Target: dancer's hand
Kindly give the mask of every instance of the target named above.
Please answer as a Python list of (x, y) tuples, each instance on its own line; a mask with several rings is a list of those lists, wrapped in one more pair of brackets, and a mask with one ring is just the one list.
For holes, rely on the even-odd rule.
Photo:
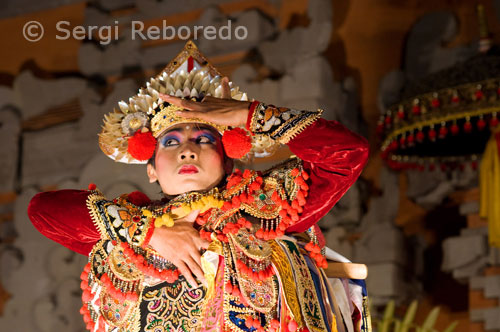
[(221, 81), (222, 89), (222, 98), (216, 98), (211, 96), (207, 96), (200, 102), (193, 101), (165, 94), (159, 94), (160, 98), (165, 101), (178, 107), (182, 107), (185, 111), (179, 111), (178, 114), (183, 117), (190, 118), (196, 118), (221, 125), (237, 127), (235, 126), (244, 126), (246, 123), (251, 102), (231, 99), (231, 96), (228, 77), (224, 77)]
[(160, 227), (155, 229), (149, 244), (163, 257), (174, 264), (192, 287), (197, 287), (198, 285), (193, 275), (194, 274), (199, 281), (206, 284), (203, 271), (201, 267), (201, 258), (200, 249), (208, 249), (209, 242), (200, 238), (198, 231), (194, 229), (193, 224), (199, 212), (200, 211), (193, 211), (188, 216), (175, 220), (174, 226), (170, 227)]

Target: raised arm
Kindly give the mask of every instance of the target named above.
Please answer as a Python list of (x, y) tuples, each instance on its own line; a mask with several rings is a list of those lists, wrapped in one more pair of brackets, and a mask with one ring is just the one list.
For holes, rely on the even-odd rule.
[(303, 161), (303, 167), (309, 175), (309, 194), (299, 222), (288, 228), (286, 232), (303, 232), (313, 225), (323, 217), (344, 194), (360, 175), (368, 157), (368, 143), (364, 138), (350, 131), (339, 123), (335, 121), (328, 121), (320, 118), (321, 111), (301, 111), (254, 102), (251, 106), (247, 124), (247, 128), (256, 135), (267, 135), (279, 142), (287, 145), (294, 154)]
[(350, 131), (336, 121), (318, 120), (289, 142), (288, 145), (291, 151), (304, 162), (304, 168), (310, 175), (310, 189), (306, 204), (299, 223), (291, 227), (288, 231), (293, 232), (299, 232), (304, 231), (324, 216), (355, 182), (361, 173), (368, 159), (369, 149), (366, 139)]

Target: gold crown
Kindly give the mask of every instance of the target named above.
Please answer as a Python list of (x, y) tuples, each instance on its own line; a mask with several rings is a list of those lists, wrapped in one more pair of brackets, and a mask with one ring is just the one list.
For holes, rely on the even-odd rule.
[(188, 118), (182, 117), (176, 114), (177, 111), (181, 111), (184, 110), (180, 107), (166, 103), (161, 103), (158, 110), (151, 120), (151, 131), (154, 137), (157, 138), (161, 136), (165, 131), (167, 129), (175, 125), (183, 123), (198, 123), (210, 125), (216, 129), (222, 134), (228, 127), (212, 123), (201, 119), (195, 118)]
[[(116, 161), (127, 163), (147, 163), (143, 160), (138, 160), (128, 153), (128, 140), (138, 131), (145, 132), (150, 131), (156, 139), (167, 129), (179, 123), (202, 123), (212, 126), (222, 133), (228, 128), (198, 119), (188, 119), (179, 116), (174, 112), (181, 109), (167, 103), (160, 99), (159, 94), (162, 93), (184, 98), (200, 100), (205, 96), (212, 96), (220, 98), (222, 96), (221, 75), (199, 51), (192, 41), (188, 41), (183, 49), (157, 76), (153, 77), (146, 83), (146, 87), (140, 88), (138, 94), (130, 98), (128, 102), (120, 101), (114, 111), (105, 115), (103, 128), (99, 136), (99, 146), (106, 155)], [(239, 100), (248, 100), (247, 95), (239, 90), (237, 86), (230, 82), (231, 98)]]
[[(138, 93), (130, 98), (128, 102), (120, 101), (114, 111), (105, 115), (103, 128), (99, 136), (99, 145), (102, 151), (109, 157), (118, 162), (143, 164), (148, 161), (134, 158), (129, 152), (129, 141), (138, 132), (144, 133), (150, 131), (153, 137), (157, 138), (170, 127), (182, 123), (200, 123), (212, 126), (221, 133), (229, 128), (199, 119), (190, 119), (179, 116), (175, 112), (183, 109), (173, 106), (159, 98), (160, 93), (188, 99), (200, 100), (205, 96), (222, 97), (221, 75), (199, 51), (192, 41), (188, 41), (181, 51), (157, 76), (153, 77), (146, 83), (146, 87), (140, 88)], [(252, 140), (252, 149), (246, 159), (251, 159), (251, 156), (262, 157), (270, 155), (277, 150), (279, 143), (263, 135), (253, 135)], [(229, 83), (231, 98), (238, 100), (248, 100), (247, 95), (231, 82)]]

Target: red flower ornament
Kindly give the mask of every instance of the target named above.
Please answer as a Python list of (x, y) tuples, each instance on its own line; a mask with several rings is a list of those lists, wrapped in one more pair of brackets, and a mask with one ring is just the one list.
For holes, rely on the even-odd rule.
[(154, 154), (156, 147), (157, 141), (153, 136), (150, 131), (145, 132), (137, 131), (133, 136), (129, 138), (127, 152), (134, 158), (141, 161), (145, 161), (150, 159)]
[(222, 138), (222, 142), (227, 156), (233, 159), (238, 159), (244, 156), (250, 151), (252, 146), (251, 142), (251, 138), (246, 131), (241, 128), (235, 128), (228, 131), (225, 131)]

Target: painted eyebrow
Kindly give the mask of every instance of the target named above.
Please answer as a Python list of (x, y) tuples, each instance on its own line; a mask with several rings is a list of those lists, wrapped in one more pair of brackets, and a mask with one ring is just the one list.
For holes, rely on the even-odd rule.
[(162, 144), (163, 143), (170, 139), (175, 139), (178, 141), (180, 141), (182, 138), (179, 132), (173, 130), (163, 135), (159, 140)]
[(206, 137), (213, 143), (215, 143), (217, 140), (215, 135), (209, 130), (205, 129), (201, 129), (193, 133), (193, 137), (197, 139), (204, 136), (205, 137)]
[(207, 129), (203, 129), (203, 128), (201, 129), (194, 132), (193, 131), (193, 135), (205, 134), (209, 134), (210, 136), (215, 137), (213, 133), (211, 133), (213, 132)]

